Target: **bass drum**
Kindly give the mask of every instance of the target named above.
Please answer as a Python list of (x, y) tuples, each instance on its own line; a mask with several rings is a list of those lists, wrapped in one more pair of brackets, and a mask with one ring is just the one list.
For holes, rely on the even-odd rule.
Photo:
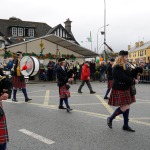
[(20, 62), (21, 74), (25, 76), (34, 76), (39, 72), (40, 64), (39, 60), (35, 57), (31, 56), (24, 56), (21, 60)]

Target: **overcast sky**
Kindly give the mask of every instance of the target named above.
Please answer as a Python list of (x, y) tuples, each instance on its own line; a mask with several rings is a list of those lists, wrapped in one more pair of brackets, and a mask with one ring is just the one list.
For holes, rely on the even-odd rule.
[[(104, 25), (104, 0), (21, 0), (5, 0), (1, 2), (0, 17), (2, 19), (7, 19), (14, 16), (22, 20), (27, 21), (44, 22), (53, 27), (61, 23), (64, 27), (64, 22), (68, 17), (72, 22), (72, 32), (79, 43), (83, 46), (90, 49), (90, 43), (88, 43), (86, 38), (90, 36), (90, 31), (91, 31), (93, 43), (93, 50), (97, 49), (97, 35), (98, 29)], [(106, 24), (110, 24), (106, 29), (106, 41), (109, 46), (111, 46), (114, 51), (118, 51), (122, 49), (127, 49), (128, 45), (134, 46), (135, 42), (139, 41), (144, 40), (144, 42), (150, 41), (150, 0), (106, 0), (106, 13), (107, 11), (106, 20)], [(99, 31), (98, 37), (99, 35), (99, 52), (103, 51), (103, 45), (100, 49), (100, 47), (103, 43), (103, 36)], [(80, 42), (83, 41), (83, 43)]]

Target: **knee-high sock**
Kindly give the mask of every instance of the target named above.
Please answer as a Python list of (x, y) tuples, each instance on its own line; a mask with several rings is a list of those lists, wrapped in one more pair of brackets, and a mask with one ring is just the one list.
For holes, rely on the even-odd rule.
[(109, 94), (110, 90), (111, 89), (107, 89), (105, 96), (106, 98), (108, 94)]
[(17, 89), (13, 89), (13, 99), (17, 100), (16, 99)]
[(129, 116), (129, 110), (131, 109), (127, 109), (123, 114), (124, 120), (124, 126), (128, 127), (128, 123), (129, 119), (128, 120)]
[(63, 105), (63, 100), (64, 99), (60, 98), (59, 107), (62, 107)]
[(68, 98), (64, 98), (64, 102), (65, 102), (67, 108), (71, 108), (70, 107), (68, 103)]
[(28, 97), (27, 93), (26, 88), (23, 88), (22, 91), (24, 95), (26, 101), (28, 98)]
[(110, 117), (110, 120), (112, 120), (117, 116), (123, 113), (120, 108), (119, 106)]

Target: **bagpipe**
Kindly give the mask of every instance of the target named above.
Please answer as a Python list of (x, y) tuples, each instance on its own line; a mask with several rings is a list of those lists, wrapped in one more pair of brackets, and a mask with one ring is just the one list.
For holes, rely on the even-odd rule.
[[(132, 63), (128, 61), (127, 63), (129, 68), (130, 68), (131, 74), (132, 77), (136, 79), (139, 77), (137, 76), (141, 76), (139, 75), (143, 73), (143, 68), (141, 67), (137, 67), (133, 65), (135, 64), (132, 64)], [(104, 42), (104, 46), (105, 44), (107, 48), (113, 53), (114, 53), (113, 49), (109, 46), (108, 46), (106, 42)], [(104, 49), (104, 51), (108, 58), (109, 58), (109, 57), (106, 51)]]

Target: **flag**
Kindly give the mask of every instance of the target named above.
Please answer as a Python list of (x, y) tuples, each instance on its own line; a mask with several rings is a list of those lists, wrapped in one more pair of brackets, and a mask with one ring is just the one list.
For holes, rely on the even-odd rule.
[(87, 37), (88, 42), (91, 42), (92, 44), (92, 40), (91, 31), (90, 32), (90, 37)]

